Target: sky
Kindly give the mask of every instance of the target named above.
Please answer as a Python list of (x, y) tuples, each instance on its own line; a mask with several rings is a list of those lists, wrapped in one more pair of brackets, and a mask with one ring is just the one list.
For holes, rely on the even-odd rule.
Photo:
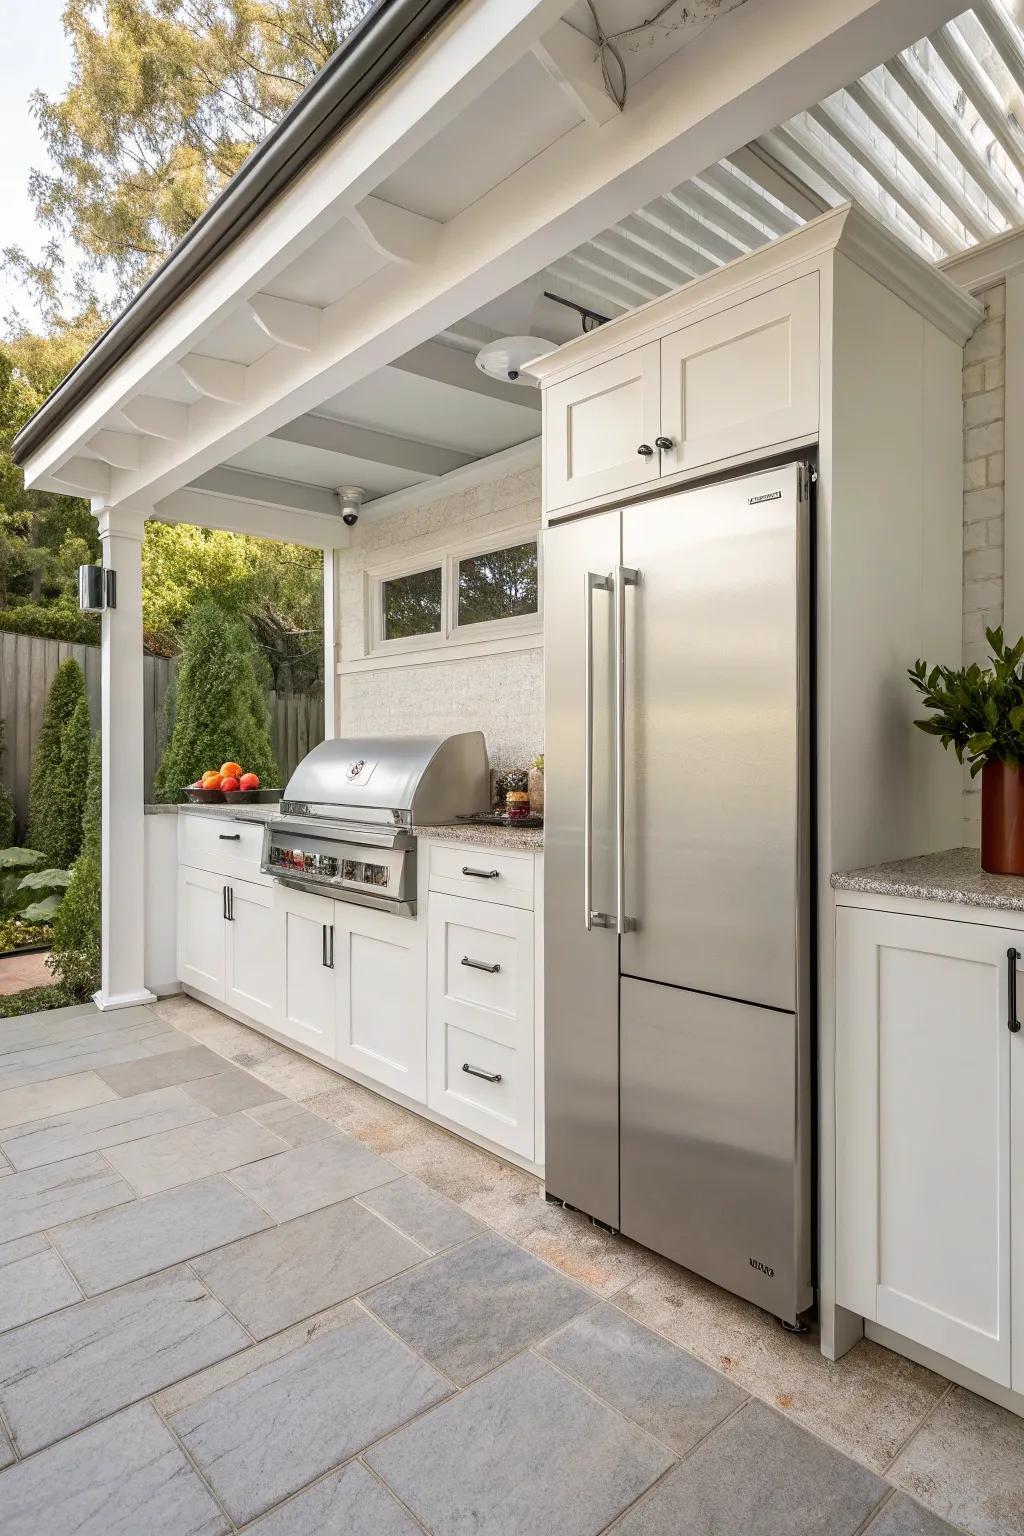
[[(61, 27), (62, 0), (0, 0), (0, 159), (0, 249), (16, 243), (32, 254), (39, 253), (45, 240), (36, 225), (26, 186), (31, 168), (46, 166), (46, 156), (28, 106), (29, 94), (38, 87), (51, 96), (60, 93), (68, 81), (72, 57)], [(30, 322), (36, 316), (22, 289), (5, 274), (0, 273), (0, 325), (14, 307)]]

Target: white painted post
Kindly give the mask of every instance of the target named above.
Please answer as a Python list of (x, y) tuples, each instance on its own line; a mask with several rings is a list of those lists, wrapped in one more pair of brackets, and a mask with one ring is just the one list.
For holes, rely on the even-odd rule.
[(324, 736), (327, 741), (338, 736), (340, 728), (338, 698), (339, 624), (337, 551), (331, 547), (323, 549), (323, 624), (324, 646)]
[(145, 515), (137, 509), (93, 507), (99, 526), (103, 567), (116, 572), (116, 607), (106, 609), (102, 615), (101, 690), (102, 754), (102, 949), (101, 988), (93, 997), (99, 1009), (112, 1010), (156, 1000), (145, 984), (144, 757), (143, 718), (142, 545)]

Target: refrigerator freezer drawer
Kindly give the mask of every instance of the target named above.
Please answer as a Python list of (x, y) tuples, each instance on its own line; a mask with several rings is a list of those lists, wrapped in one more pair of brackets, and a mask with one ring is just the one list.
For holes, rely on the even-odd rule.
[(808, 1119), (800, 1104), (809, 1094), (809, 1065), (799, 1020), (794, 1014), (625, 977), (621, 984), (620, 1088), (621, 1224), (622, 1232), (789, 1322), (812, 1303), (811, 1283)]

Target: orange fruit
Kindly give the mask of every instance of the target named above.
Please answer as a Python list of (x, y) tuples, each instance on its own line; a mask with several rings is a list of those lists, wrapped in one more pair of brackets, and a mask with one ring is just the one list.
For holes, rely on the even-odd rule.
[(222, 778), (231, 777), (240, 777), (242, 773), (242, 769), (241, 765), (233, 761), (229, 760), (222, 764), (219, 771)]
[(221, 774), (211, 771), (204, 774), (202, 780), (202, 788), (209, 789), (215, 790), (221, 788), (222, 778)]
[(253, 773), (246, 773), (240, 778), (239, 785), (242, 790), (254, 790), (260, 788), (260, 781), (257, 775)]

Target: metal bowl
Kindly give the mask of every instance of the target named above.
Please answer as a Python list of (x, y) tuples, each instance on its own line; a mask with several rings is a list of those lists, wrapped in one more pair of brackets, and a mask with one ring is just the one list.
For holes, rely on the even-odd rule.
[(182, 788), (183, 793), (191, 803), (200, 804), (214, 804), (223, 803), (225, 799), (224, 793), (220, 790), (197, 788), (190, 785)]
[(262, 788), (247, 790), (223, 791), (221, 796), (227, 803), (234, 804), (272, 804), (280, 800), (282, 791), (278, 789), (266, 789)]

